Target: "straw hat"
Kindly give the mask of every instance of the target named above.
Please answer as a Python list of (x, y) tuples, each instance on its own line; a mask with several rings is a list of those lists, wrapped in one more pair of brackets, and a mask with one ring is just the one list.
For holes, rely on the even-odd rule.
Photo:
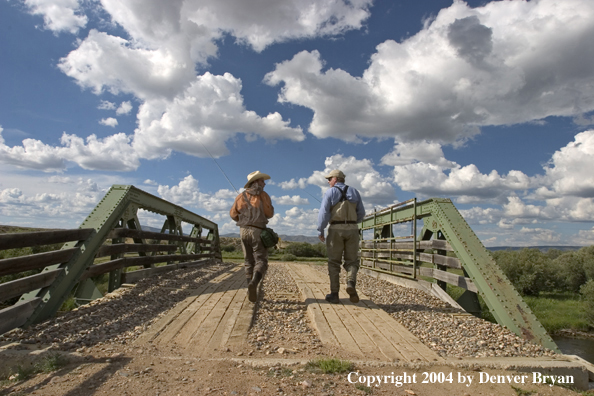
[(345, 174), (341, 171), (336, 169), (336, 170), (329, 171), (331, 172), (325, 176), (326, 179), (330, 179), (334, 177), (345, 179), (346, 178)]
[(257, 180), (262, 179), (267, 180), (271, 178), (270, 176), (266, 174), (259, 171), (254, 171), (247, 176), (247, 180), (248, 180), (244, 187), (244, 188), (248, 188), (251, 183)]

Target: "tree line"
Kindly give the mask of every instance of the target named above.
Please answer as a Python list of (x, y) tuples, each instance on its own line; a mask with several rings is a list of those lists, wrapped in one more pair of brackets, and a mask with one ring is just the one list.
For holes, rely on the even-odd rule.
[(564, 292), (579, 293), (585, 304), (586, 316), (591, 325), (594, 326), (594, 245), (574, 251), (564, 252), (558, 249), (551, 249), (544, 253), (537, 249), (528, 248), (518, 251), (509, 250), (492, 252), (494, 259), (520, 294), (524, 296), (537, 296), (542, 292)]

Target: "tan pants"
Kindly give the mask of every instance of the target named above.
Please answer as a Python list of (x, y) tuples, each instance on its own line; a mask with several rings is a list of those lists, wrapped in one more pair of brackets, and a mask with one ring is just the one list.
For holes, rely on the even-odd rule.
[[(345, 227), (341, 225), (337, 227), (329, 227), (326, 241), (328, 260), (328, 269), (330, 281), (330, 289), (331, 293), (335, 293), (339, 291), (340, 287), (340, 282), (339, 277), (342, 265), (347, 273), (347, 282), (356, 282), (357, 273), (360, 265), (358, 256), (360, 236), (357, 227), (342, 228)], [(344, 265), (342, 262), (344, 256)]]
[(240, 228), (240, 234), (245, 263), (244, 262), (245, 274), (248, 279), (252, 278), (254, 272), (259, 272), (264, 276), (268, 268), (268, 251), (262, 243), (260, 235), (262, 230), (258, 229), (258, 228), (246, 226)]

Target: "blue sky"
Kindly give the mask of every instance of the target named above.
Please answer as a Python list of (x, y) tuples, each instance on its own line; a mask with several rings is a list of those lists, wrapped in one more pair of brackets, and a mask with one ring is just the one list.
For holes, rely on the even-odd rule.
[[(0, 0), (0, 225), (76, 228), (113, 184), (130, 184), (171, 201), (217, 222), (223, 234), (238, 230), (227, 214), (236, 193), (208, 152), (214, 156), (235, 187), (241, 189), (249, 172), (258, 170), (272, 175), (267, 188), (277, 212), (270, 225), (281, 234), (315, 235), (318, 201), (327, 187), (323, 174), (337, 167), (347, 174), (347, 183), (361, 190), (367, 212), (412, 198), (450, 197), (486, 246), (587, 245), (594, 244), (594, 44), (594, 3), (590, 0), (475, 1), (269, 0)], [(163, 220), (143, 211), (139, 216), (144, 224), (159, 227)]]

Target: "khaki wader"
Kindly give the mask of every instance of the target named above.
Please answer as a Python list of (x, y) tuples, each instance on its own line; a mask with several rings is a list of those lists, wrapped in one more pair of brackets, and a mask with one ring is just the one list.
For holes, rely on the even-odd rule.
[(347, 282), (352, 282), (356, 284), (357, 273), (360, 265), (358, 255), (360, 238), (358, 227), (356, 223), (356, 203), (352, 203), (347, 200), (342, 200), (332, 207), (330, 222), (326, 243), (328, 259), (328, 269), (330, 281), (330, 289), (331, 293), (338, 293), (340, 288), (340, 282), (339, 277), (342, 265), (347, 273)]

